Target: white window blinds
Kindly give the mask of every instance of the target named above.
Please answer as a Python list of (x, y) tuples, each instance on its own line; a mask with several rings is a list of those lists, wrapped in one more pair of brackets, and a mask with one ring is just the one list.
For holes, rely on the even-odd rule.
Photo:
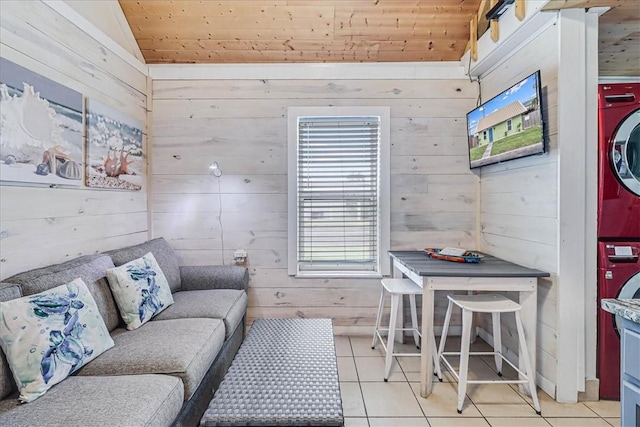
[(298, 117), (297, 175), (298, 265), (299, 270), (362, 270), (375, 271), (378, 266), (379, 241), (380, 155), (380, 117), (328, 117)]

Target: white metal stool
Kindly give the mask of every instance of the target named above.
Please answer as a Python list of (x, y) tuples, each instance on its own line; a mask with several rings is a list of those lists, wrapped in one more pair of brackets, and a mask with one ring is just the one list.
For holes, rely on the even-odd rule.
[[(538, 398), (529, 356), (520, 315), (521, 305), (499, 294), (480, 294), (478, 295), (448, 295), (449, 301), (438, 352), (438, 360), (441, 360), (458, 381), (458, 397), (457, 412), (461, 414), (466, 391), (467, 384), (513, 383), (522, 384), (528, 384), (536, 413), (541, 414)], [(502, 377), (502, 360), (506, 361), (510, 365), (521, 375), (519, 380), (467, 380), (469, 355), (494, 355), (495, 362), (498, 375)], [(524, 373), (503, 356), (501, 350), (501, 338), (500, 313), (514, 312), (518, 334), (520, 354), (526, 373)], [(492, 319), (494, 346), (494, 352), (469, 352), (471, 336), (473, 312), (492, 313)], [(444, 352), (453, 303), (462, 309), (462, 327), (461, 348), (460, 352)], [(444, 356), (460, 355), (459, 375)]]
[[(415, 295), (422, 295), (422, 288), (410, 279), (392, 278), (386, 278), (381, 280), (382, 286), (380, 300), (377, 315), (372, 345), (373, 350), (379, 338), (386, 353), (384, 381), (388, 380), (393, 359), (394, 356), (415, 356), (420, 357), (421, 353), (394, 353), (393, 350), (396, 331), (412, 331), (416, 347), (420, 349), (420, 339), (422, 336), (418, 327), (416, 303)], [(404, 295), (409, 295), (411, 312), (412, 328), (397, 328), (398, 307), (400, 300)], [(391, 294), (391, 310), (389, 328), (380, 328), (382, 313), (386, 294)], [(437, 359), (435, 340), (435, 336), (431, 336), (431, 344), (434, 350), (434, 361), (438, 377), (442, 382), (442, 377)], [(380, 333), (380, 331), (388, 331), (386, 345)]]

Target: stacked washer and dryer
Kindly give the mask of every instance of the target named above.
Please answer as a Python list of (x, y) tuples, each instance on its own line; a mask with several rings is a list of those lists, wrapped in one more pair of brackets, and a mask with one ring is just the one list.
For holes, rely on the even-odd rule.
[[(599, 181), (598, 216), (598, 308), (602, 298), (640, 298), (640, 90), (640, 83), (599, 84)], [(620, 319), (609, 313), (598, 309), (598, 361), (597, 365), (601, 399), (620, 399)]]

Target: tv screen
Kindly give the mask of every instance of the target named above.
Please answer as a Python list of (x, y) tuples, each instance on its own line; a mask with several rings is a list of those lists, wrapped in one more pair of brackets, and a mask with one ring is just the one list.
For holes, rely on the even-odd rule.
[(470, 168), (474, 168), (545, 152), (544, 135), (544, 126), (542, 114), (541, 101), (540, 71), (537, 71), (481, 105), (467, 114), (468, 143)]

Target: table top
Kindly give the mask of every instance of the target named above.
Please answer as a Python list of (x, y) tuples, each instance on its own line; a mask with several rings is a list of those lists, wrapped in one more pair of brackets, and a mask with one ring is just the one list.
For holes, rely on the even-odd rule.
[(430, 257), (423, 251), (390, 251), (389, 254), (393, 259), (398, 261), (415, 273), (421, 276), (444, 277), (550, 277), (549, 273), (515, 264), (490, 255), (478, 252), (484, 256), (479, 263), (461, 263), (435, 259)]

